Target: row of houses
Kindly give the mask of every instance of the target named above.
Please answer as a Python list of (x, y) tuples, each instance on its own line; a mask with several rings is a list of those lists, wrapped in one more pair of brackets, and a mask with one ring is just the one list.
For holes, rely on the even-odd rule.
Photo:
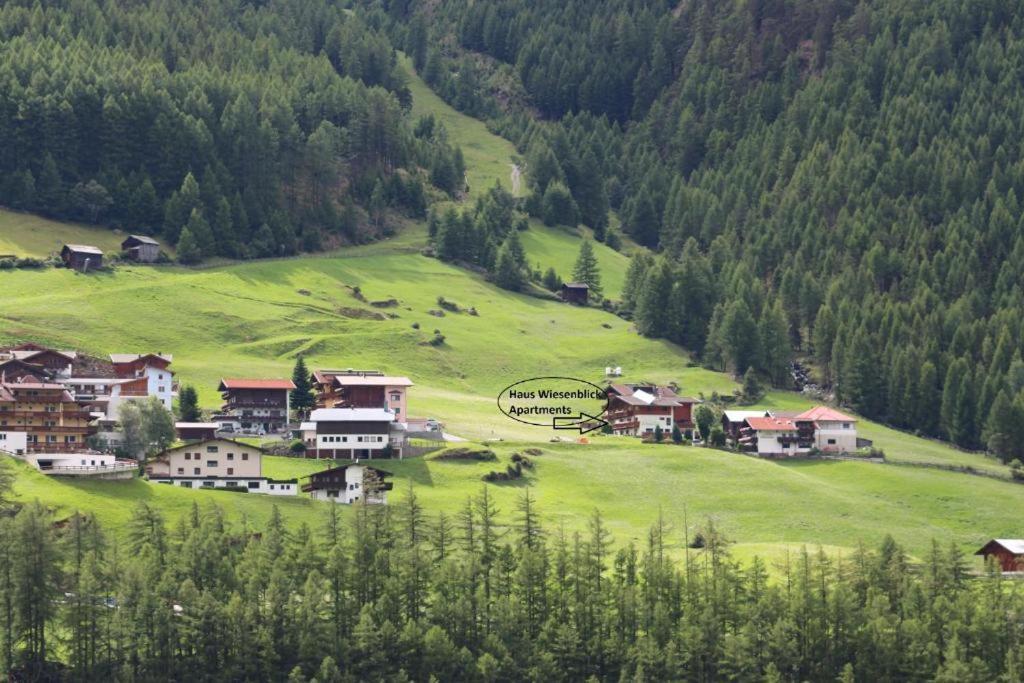
[(825, 406), (817, 406), (806, 411), (796, 412), (773, 410), (757, 410), (753, 411), (727, 410), (722, 415), (722, 428), (728, 438), (743, 451), (752, 452), (764, 457), (783, 457), (805, 455), (812, 452), (833, 453), (852, 453), (863, 447), (872, 445), (869, 441), (857, 437), (857, 418)]
[[(66, 267), (83, 272), (94, 270), (103, 266), (104, 252), (96, 246), (76, 244), (64, 244), (60, 252), (60, 256)], [(159, 242), (150, 237), (142, 235), (129, 235), (121, 244), (122, 253), (130, 260), (141, 263), (154, 263), (159, 259), (161, 248)]]
[(169, 412), (178, 389), (171, 368), (172, 356), (160, 354), (111, 354), (108, 359), (85, 357), (73, 351), (53, 349), (36, 344), (28, 343), (0, 350), (0, 447), (17, 455), (35, 452), (64, 453), (83, 451), (88, 437), (97, 434), (115, 444), (119, 438), (116, 428), (121, 407), (128, 401), (156, 397)]
[(299, 479), (280, 480), (264, 476), (262, 460), (264, 453), (263, 449), (237, 440), (218, 437), (189, 442), (168, 449), (148, 462), (145, 469), (147, 479), (156, 484), (164, 484), (193, 489), (223, 489), (276, 496), (294, 496), (304, 493), (316, 500), (347, 504), (362, 502), (385, 505), (392, 483), (385, 480), (391, 473), (357, 462), (331, 467)]
[[(855, 418), (829, 407), (818, 406), (806, 411), (790, 412), (771, 410), (725, 410), (721, 419), (721, 426), (728, 439), (742, 450), (766, 457), (781, 457), (807, 454), (813, 451), (828, 453), (851, 453), (871, 443), (858, 437)], [(611, 384), (606, 391), (607, 407), (605, 418), (613, 434), (650, 438), (659, 431), (667, 436), (677, 429), (684, 438), (693, 438), (695, 434), (693, 411), (699, 399), (678, 395), (674, 388), (649, 384)]]

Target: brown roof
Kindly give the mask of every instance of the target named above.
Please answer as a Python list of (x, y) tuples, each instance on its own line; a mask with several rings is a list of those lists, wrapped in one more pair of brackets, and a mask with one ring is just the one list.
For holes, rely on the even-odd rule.
[(786, 418), (762, 417), (753, 417), (746, 420), (747, 424), (756, 431), (796, 431), (796, 425), (794, 421)]
[(291, 380), (277, 379), (247, 379), (232, 378), (228, 379), (222, 379), (218, 389), (220, 391), (239, 389), (264, 389), (293, 390), (296, 388), (294, 384)]

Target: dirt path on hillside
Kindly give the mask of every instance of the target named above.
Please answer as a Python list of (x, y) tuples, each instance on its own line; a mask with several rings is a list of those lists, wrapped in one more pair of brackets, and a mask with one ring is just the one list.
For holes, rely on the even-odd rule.
[(518, 196), (520, 192), (521, 182), (521, 170), (518, 164), (511, 164), (512, 171), (510, 176), (512, 188), (512, 193), (514, 196)]

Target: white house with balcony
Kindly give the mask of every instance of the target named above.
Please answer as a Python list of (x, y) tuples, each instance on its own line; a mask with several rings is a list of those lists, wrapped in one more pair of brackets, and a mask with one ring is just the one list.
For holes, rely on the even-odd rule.
[(384, 408), (332, 408), (312, 410), (309, 420), (300, 426), (307, 457), (335, 459), (354, 459), (392, 457), (401, 457), (406, 438), (406, 425), (397, 421), (396, 414)]
[(230, 439), (215, 438), (185, 444), (167, 449), (149, 462), (146, 467), (146, 476), (152, 482), (188, 488), (219, 488), (240, 489), (250, 493), (291, 496), (298, 495), (298, 480), (277, 480), (264, 477), (262, 473), (262, 452), (260, 448)]

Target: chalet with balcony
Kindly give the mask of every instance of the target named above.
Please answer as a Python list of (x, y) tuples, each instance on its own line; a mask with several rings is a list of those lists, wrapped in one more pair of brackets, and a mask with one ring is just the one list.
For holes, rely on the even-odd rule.
[(121, 248), (130, 260), (141, 263), (153, 263), (157, 261), (160, 254), (160, 243), (151, 237), (140, 235), (130, 235), (121, 244)]
[(73, 367), (78, 357), (75, 351), (60, 351), (39, 346), (35, 344), (25, 344), (20, 346), (5, 350), (0, 352), (0, 359), (8, 381), (17, 380), (26, 375), (31, 375), (38, 380), (47, 380), (70, 376), (73, 371)]
[(214, 438), (169, 448), (150, 461), (146, 467), (146, 476), (151, 482), (168, 484), (188, 488), (229, 488), (272, 495), (298, 495), (298, 485), (296, 480), (275, 480), (264, 477), (262, 473), (262, 452), (260, 448), (230, 439)]
[(692, 438), (694, 426), (692, 412), (696, 399), (678, 396), (672, 388), (648, 384), (613, 384), (607, 390), (608, 403), (605, 418), (609, 423), (614, 434), (646, 437), (653, 436), (658, 426), (667, 437), (672, 433), (673, 427), (677, 427), (686, 438)]
[(89, 245), (65, 244), (60, 252), (60, 256), (66, 267), (83, 272), (87, 272), (102, 267), (103, 263), (103, 252), (99, 248)]
[(813, 447), (814, 439), (813, 430), (808, 430), (806, 426), (798, 424), (793, 418), (769, 416), (767, 417), (751, 417), (746, 419), (746, 427), (740, 430), (738, 442), (741, 448), (746, 451), (754, 452), (763, 457), (783, 457), (806, 454)]
[(813, 435), (813, 446), (818, 450), (825, 453), (851, 453), (856, 451), (858, 447), (858, 442), (856, 425), (857, 419), (826, 406), (817, 406), (797, 415), (794, 419), (804, 432), (811, 431)]
[(728, 440), (737, 441), (742, 430), (748, 427), (746, 420), (749, 418), (770, 417), (772, 413), (763, 409), (761, 410), (725, 410), (722, 415), (721, 424), (723, 430)]
[(0, 432), (24, 432), (27, 452), (49, 452), (54, 453), (77, 452), (85, 448), (86, 438), (96, 431), (90, 425), (92, 418), (89, 411), (71, 395), (63, 384), (22, 380), (18, 382), (0, 382)]
[(346, 504), (356, 503), (362, 501), (368, 504), (387, 504), (387, 492), (393, 488), (393, 484), (384, 480), (390, 473), (360, 464), (351, 464), (332, 468), (308, 476), (309, 482), (302, 486), (302, 491), (309, 494), (315, 500)]
[(173, 355), (158, 353), (148, 353), (144, 354), (109, 354), (116, 378), (135, 380), (133, 384), (124, 388), (121, 393), (126, 396), (156, 396), (167, 410), (171, 410), (173, 398), (177, 392), (174, 376), (174, 372), (169, 369), (173, 359)]
[(322, 409), (337, 408), (381, 408), (391, 411), (397, 421), (406, 421), (408, 417), (407, 408), (407, 391), (414, 383), (406, 376), (390, 376), (378, 371), (349, 370), (318, 370), (312, 374), (312, 382), (316, 397), (317, 407)]
[(307, 422), (302, 423), (300, 430), (306, 449), (306, 456), (311, 458), (350, 459), (401, 457), (406, 439), (405, 424), (397, 422), (393, 413), (382, 408), (334, 408), (313, 410)]
[(287, 428), (288, 422), (290, 394), (296, 387), (291, 380), (277, 379), (222, 379), (218, 389), (221, 393), (224, 403), (220, 412), (212, 419), (219, 424), (223, 430), (245, 433), (267, 434), (281, 431)]

